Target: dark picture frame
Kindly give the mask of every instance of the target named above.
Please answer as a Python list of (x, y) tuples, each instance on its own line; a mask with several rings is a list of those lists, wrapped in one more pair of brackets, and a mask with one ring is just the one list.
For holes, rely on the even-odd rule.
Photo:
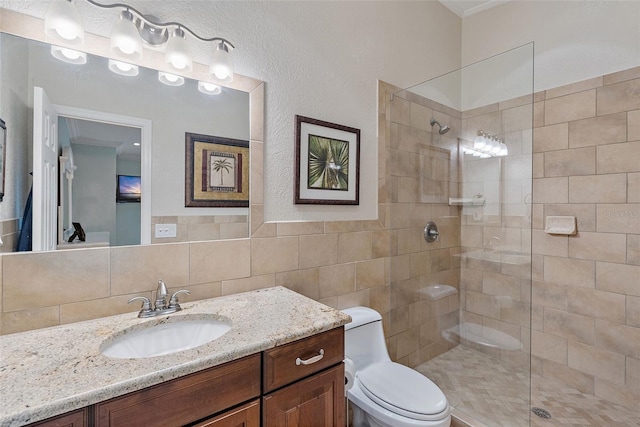
[(249, 141), (186, 132), (185, 137), (185, 207), (249, 207)]
[(0, 145), (1, 143), (0, 152), (0, 203), (3, 199), (5, 194), (5, 186), (6, 164), (6, 147), (7, 131), (6, 124), (4, 120), (0, 119)]
[(295, 204), (354, 205), (359, 205), (360, 145), (360, 130), (355, 128), (297, 115), (296, 114), (295, 149), (295, 165), (294, 200)]

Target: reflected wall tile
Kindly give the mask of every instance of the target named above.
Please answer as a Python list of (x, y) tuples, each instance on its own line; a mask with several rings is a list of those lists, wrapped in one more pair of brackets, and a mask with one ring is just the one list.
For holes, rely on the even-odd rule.
[(2, 256), (3, 289), (3, 312), (22, 310), (32, 308), (56, 306), (60, 304), (86, 300), (109, 296), (109, 248), (70, 250), (50, 252), (6, 254)]
[(111, 248), (111, 296), (129, 294), (155, 290), (159, 279), (163, 279), (169, 287), (189, 285), (189, 242), (179, 244), (120, 247)]

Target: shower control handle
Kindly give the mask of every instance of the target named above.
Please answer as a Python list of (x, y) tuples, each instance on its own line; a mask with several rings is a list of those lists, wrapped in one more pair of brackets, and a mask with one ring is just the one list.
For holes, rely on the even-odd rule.
[(320, 349), (317, 355), (305, 360), (303, 360), (299, 358), (296, 359), (296, 365), (309, 365), (317, 362), (323, 359), (324, 355), (324, 349)]
[(425, 240), (429, 243), (440, 240), (439, 235), (440, 234), (438, 230), (437, 226), (434, 221), (429, 221), (426, 225), (424, 229), (424, 236)]

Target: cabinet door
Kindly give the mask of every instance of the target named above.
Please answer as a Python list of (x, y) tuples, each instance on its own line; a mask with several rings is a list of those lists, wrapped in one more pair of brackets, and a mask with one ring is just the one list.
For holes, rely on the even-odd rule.
[(192, 427), (260, 427), (260, 400), (256, 400), (233, 410), (224, 413), (211, 419), (198, 424)]
[(192, 423), (223, 411), (233, 406), (256, 398), (260, 396), (260, 354), (251, 356), (170, 381), (117, 398), (96, 405), (96, 427), (128, 427), (132, 426), (157, 427), (178, 426)]
[(344, 394), (344, 368), (342, 363), (334, 367), (272, 393), (263, 398), (263, 427), (337, 427), (345, 425)]
[(87, 408), (59, 416), (43, 421), (31, 424), (27, 427), (83, 427), (88, 426), (88, 413)]

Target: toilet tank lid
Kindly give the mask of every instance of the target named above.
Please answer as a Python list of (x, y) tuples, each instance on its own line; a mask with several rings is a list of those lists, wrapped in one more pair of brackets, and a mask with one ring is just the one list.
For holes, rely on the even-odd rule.
[(352, 318), (351, 322), (345, 325), (345, 330), (347, 330), (377, 321), (381, 321), (382, 317), (378, 312), (370, 308), (361, 306), (359, 307), (353, 307), (342, 310), (342, 312), (348, 315)]

